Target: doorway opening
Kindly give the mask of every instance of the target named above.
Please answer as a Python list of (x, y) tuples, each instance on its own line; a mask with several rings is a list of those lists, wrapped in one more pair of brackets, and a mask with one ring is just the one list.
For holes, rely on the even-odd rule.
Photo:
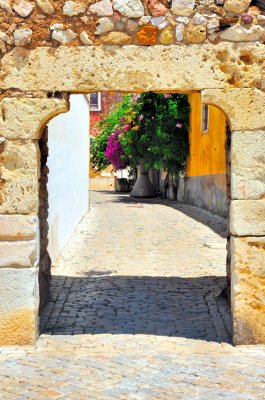
[[(120, 175), (114, 175), (112, 166), (94, 175), (89, 177), (89, 144), (91, 137), (99, 134), (92, 117), (89, 124), (89, 113), (98, 113), (102, 119), (107, 115), (103, 110), (105, 98), (109, 98), (112, 106), (122, 100), (122, 95), (105, 92), (91, 95), (72, 95), (70, 99), (71, 106), (67, 123), (70, 131), (58, 129), (56, 139), (56, 124), (62, 126), (61, 118), (65, 118), (67, 114), (54, 118), (44, 130), (40, 143), (42, 150), (40, 201), (41, 251), (40, 287), (46, 295), (42, 295), (41, 332), (48, 334), (85, 334), (110, 333), (166, 335), (217, 341), (230, 341), (231, 333), (229, 309), (227, 298), (226, 256), (227, 216), (229, 201), (229, 132), (225, 115), (216, 107), (208, 106), (208, 132), (202, 130), (203, 105), (200, 100), (200, 93), (189, 93), (188, 100), (190, 105), (189, 154), (185, 168), (178, 177), (170, 175), (164, 170), (150, 168), (149, 176), (157, 195), (151, 199), (131, 198), (118, 181), (129, 179), (124, 169)], [(64, 245), (60, 245), (62, 220), (64, 224), (63, 232), (73, 229)], [(81, 112), (76, 104), (83, 101), (87, 115), (80, 126)], [(55, 264), (51, 287), (51, 297), (48, 302), (48, 289), (50, 282), (50, 264)], [(103, 181), (89, 193), (89, 183), (94, 177)], [(47, 188), (47, 176), (56, 176), (57, 182), (50, 181)], [(58, 208), (57, 219), (55, 211), (46, 209), (51, 206)], [(57, 195), (61, 198), (62, 204), (55, 199)], [(70, 221), (75, 214), (77, 223)], [(77, 113), (69, 118), (71, 110)], [(48, 146), (51, 159), (47, 158)], [(65, 185), (66, 191), (61, 189), (61, 185)], [(81, 165), (85, 166), (81, 173)], [(109, 184), (110, 177), (113, 183)]]

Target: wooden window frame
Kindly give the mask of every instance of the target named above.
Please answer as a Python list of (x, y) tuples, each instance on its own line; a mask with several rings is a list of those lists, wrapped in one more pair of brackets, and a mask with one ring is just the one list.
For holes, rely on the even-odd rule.
[(209, 129), (209, 105), (207, 104), (202, 104), (202, 134), (207, 134)]
[[(100, 112), (102, 110), (101, 103), (101, 93), (99, 92), (95, 92), (90, 94), (90, 111), (91, 111), (95, 112), (93, 111)], [(92, 94), (97, 94), (98, 98), (98, 100), (97, 105), (92, 105), (92, 101), (91, 100)]]

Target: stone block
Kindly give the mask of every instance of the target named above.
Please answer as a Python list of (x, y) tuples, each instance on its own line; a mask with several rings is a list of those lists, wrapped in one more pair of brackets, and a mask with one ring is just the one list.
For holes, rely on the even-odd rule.
[(251, 2), (251, 0), (226, 0), (224, 5), (224, 9), (227, 11), (235, 13), (242, 13), (247, 10)]
[(265, 115), (264, 111), (265, 105), (265, 93), (258, 89), (249, 89), (245, 88), (237, 89), (230, 88), (232, 89), (207, 89), (202, 91), (202, 102), (205, 103), (214, 105), (223, 110), (229, 120), (231, 129), (237, 131), (251, 131), (263, 129), (265, 125)]
[(245, 237), (239, 238), (231, 237), (231, 294), (233, 321), (233, 336), (234, 344), (252, 344), (265, 343), (265, 250), (265, 237)]
[(172, 5), (171, 10), (173, 13), (173, 14), (181, 16), (190, 16), (193, 12), (195, 5), (195, 0), (172, 0)]
[(32, 268), (30, 269), (0, 269), (0, 345), (21, 345), (32, 344), (36, 341), (38, 334), (38, 308), (39, 304), (38, 281), (38, 268)]
[(38, 217), (35, 215), (0, 215), (0, 240), (4, 241), (5, 240), (30, 240), (36, 238), (38, 235), (39, 224), (38, 223)]
[(38, 209), (39, 168), (40, 156), (39, 149), (37, 141), (21, 141), (23, 140), (9, 141), (7, 139), (1, 147), (0, 154), (0, 174), (1, 178), (0, 183), (0, 214), (24, 214), (37, 213)]
[[(26, 52), (24, 57), (15, 49), (9, 53), (4, 55), (1, 61), (0, 83), (2, 89), (15, 88), (22, 90), (54, 90), (73, 92), (105, 91), (107, 90), (132, 92), (145, 90), (160, 91), (188, 91), (215, 88), (251, 87), (250, 96), (253, 97), (253, 88), (259, 84), (262, 77), (262, 72), (264, 56), (264, 45), (260, 43), (247, 43), (235, 45), (227, 42), (215, 45), (207, 44), (196, 44), (192, 46), (161, 45), (146, 47), (130, 45), (122, 47), (101, 46), (61, 47), (54, 49), (47, 47), (39, 48)], [(233, 110), (245, 118), (247, 113), (240, 109), (235, 101)], [(246, 74), (246, 66), (241, 59), (241, 54), (247, 54), (249, 61)], [(257, 114), (255, 106), (251, 108)], [(228, 90), (226, 97), (231, 97)], [(237, 81), (232, 81), (235, 75)]]
[(230, 204), (230, 231), (233, 235), (240, 236), (265, 236), (265, 200), (233, 200)]
[(39, 242), (38, 237), (37, 239), (28, 241), (0, 241), (0, 268), (24, 268), (37, 267), (39, 263), (39, 252), (40, 254), (39, 246)]
[(65, 99), (47, 98), (4, 98), (0, 103), (0, 136), (10, 139), (38, 139), (41, 135), (41, 131), (50, 118), (51, 118), (58, 114), (68, 111), (68, 103)]
[(231, 199), (261, 199), (265, 198), (265, 131), (254, 131), (256, 132), (248, 131), (237, 131), (232, 133), (231, 154)]

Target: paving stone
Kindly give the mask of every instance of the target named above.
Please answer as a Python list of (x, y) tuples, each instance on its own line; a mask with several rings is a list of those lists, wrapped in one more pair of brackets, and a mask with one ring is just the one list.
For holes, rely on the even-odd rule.
[(228, 303), (221, 293), (226, 284), (225, 272), (226, 268), (226, 221), (200, 209), (171, 201), (157, 199), (145, 201), (131, 200), (127, 195), (103, 192), (91, 192), (92, 210), (84, 218), (53, 271), (51, 300), (41, 312), (40, 319), (42, 333), (36, 347), (0, 349), (0, 397), (4, 400), (15, 399), (40, 400), (44, 399), (95, 400), (165, 400), (216, 399), (251, 400), (264, 398), (265, 346), (248, 346), (232, 347), (231, 342), (231, 320)]

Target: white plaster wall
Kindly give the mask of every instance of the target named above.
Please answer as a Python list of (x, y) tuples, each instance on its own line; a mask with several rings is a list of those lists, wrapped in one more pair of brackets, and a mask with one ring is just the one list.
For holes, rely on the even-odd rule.
[(49, 240), (48, 250), (51, 257), (52, 261), (56, 260), (65, 246), (84, 215), (88, 211), (89, 205), (89, 114), (89, 107), (86, 99), (84, 95), (71, 95), (70, 100), (70, 110), (67, 114), (62, 114), (56, 117), (49, 122), (48, 127), (49, 141), (48, 139), (49, 153), (48, 164), (49, 170), (48, 181), (49, 203), (49, 215), (48, 219), (49, 227), (49, 232), (48, 236)]

